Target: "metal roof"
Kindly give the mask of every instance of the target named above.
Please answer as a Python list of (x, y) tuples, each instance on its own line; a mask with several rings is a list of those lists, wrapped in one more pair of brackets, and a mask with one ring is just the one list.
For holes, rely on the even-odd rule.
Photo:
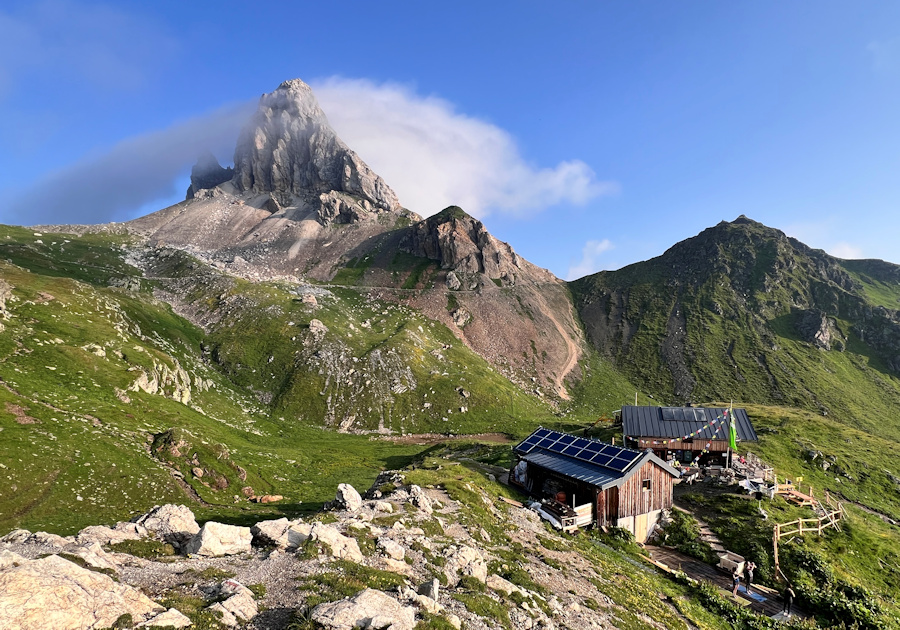
[(640, 451), (610, 444), (597, 440), (577, 436), (540, 427), (514, 447), (514, 451), (521, 459), (569, 477), (575, 478), (604, 489), (619, 485), (641, 467), (646, 461), (653, 461), (674, 476), (680, 476), (679, 472), (654, 455), (650, 449)]
[[(624, 435), (632, 438), (643, 437), (682, 438), (696, 432), (699, 439), (710, 438), (717, 427), (723, 426), (716, 437), (722, 440), (728, 440), (728, 421), (725, 408), (681, 407), (632, 406), (623, 406), (621, 412)], [(733, 415), (736, 425), (737, 439), (741, 441), (757, 441), (758, 437), (744, 408), (733, 408)]]
[(547, 469), (601, 488), (616, 484), (624, 474), (604, 469), (598, 466), (572, 459), (566, 456), (541, 449), (537, 449), (521, 457), (522, 459)]

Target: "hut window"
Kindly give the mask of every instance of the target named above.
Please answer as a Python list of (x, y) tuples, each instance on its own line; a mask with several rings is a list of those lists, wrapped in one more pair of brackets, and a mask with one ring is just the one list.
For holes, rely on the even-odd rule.
[(651, 488), (651, 481), (650, 479), (646, 479), (642, 481), (642, 489), (649, 492)]

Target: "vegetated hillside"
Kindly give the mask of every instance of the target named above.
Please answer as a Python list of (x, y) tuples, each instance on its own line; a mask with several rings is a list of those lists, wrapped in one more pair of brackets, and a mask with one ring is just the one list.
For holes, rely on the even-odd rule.
[(647, 391), (671, 401), (739, 400), (811, 409), (895, 440), (900, 439), (900, 424), (892, 420), (900, 415), (900, 267), (880, 261), (843, 261), (806, 246), (778, 231), (742, 217), (730, 223), (724, 222), (670, 248), (662, 256), (612, 272), (603, 272), (570, 283), (589, 343)]
[[(296, 510), (301, 500), (313, 507), (330, 498), (338, 482), (367, 485), (382, 468), (401, 466), (424, 447), (404, 446), (334, 431), (340, 427), (449, 433), (494, 430), (526, 432), (533, 424), (519, 426), (513, 417), (549, 418), (549, 408), (506, 381), (439, 324), (397, 304), (337, 288), (302, 294), (294, 287), (248, 282), (224, 275), (176, 250), (140, 248), (124, 236), (96, 234), (78, 237), (6, 227), (0, 233), (0, 419), (0, 527), (37, 526), (59, 532), (165, 501), (189, 501), (238, 519), (243, 512), (275, 509), (248, 504), (248, 495), (280, 494), (286, 497), (280, 509)], [(152, 294), (165, 295), (180, 289), (180, 303), (215, 316), (199, 327), (179, 316)], [(148, 278), (126, 260), (152, 259), (160, 278)]]

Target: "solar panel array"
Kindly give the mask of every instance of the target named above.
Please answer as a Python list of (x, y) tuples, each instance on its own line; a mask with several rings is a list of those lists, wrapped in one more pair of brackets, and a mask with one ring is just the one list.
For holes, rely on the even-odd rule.
[(539, 428), (515, 448), (517, 452), (524, 454), (538, 448), (565, 455), (569, 457), (610, 469), (620, 473), (624, 472), (642, 453), (632, 450), (597, 441), (543, 428)]

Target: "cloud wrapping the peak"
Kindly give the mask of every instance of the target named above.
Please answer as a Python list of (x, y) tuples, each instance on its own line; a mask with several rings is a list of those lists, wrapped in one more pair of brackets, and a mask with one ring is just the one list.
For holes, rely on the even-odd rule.
[(537, 168), (526, 162), (509, 133), (492, 124), (457, 112), (452, 104), (438, 97), (417, 95), (407, 87), (392, 83), (377, 84), (367, 80), (332, 78), (311, 84), (321, 105), (337, 134), (395, 190), (403, 205), (422, 215), (431, 215), (450, 205), (458, 205), (480, 219), (495, 211), (516, 216), (526, 216), (560, 203), (583, 204), (599, 196), (618, 192), (616, 183), (598, 181), (590, 166), (577, 159), (562, 162), (553, 167)]
[(87, 157), (69, 166), (48, 175), (12, 197), (0, 210), (0, 221), (25, 224), (99, 223), (118, 219), (153, 201), (182, 194), (174, 187), (201, 154), (210, 151), (229, 163), (239, 131), (251, 114), (256, 104), (248, 102), (224, 107), (204, 116), (177, 123), (165, 129), (144, 134), (124, 140), (102, 154)]

